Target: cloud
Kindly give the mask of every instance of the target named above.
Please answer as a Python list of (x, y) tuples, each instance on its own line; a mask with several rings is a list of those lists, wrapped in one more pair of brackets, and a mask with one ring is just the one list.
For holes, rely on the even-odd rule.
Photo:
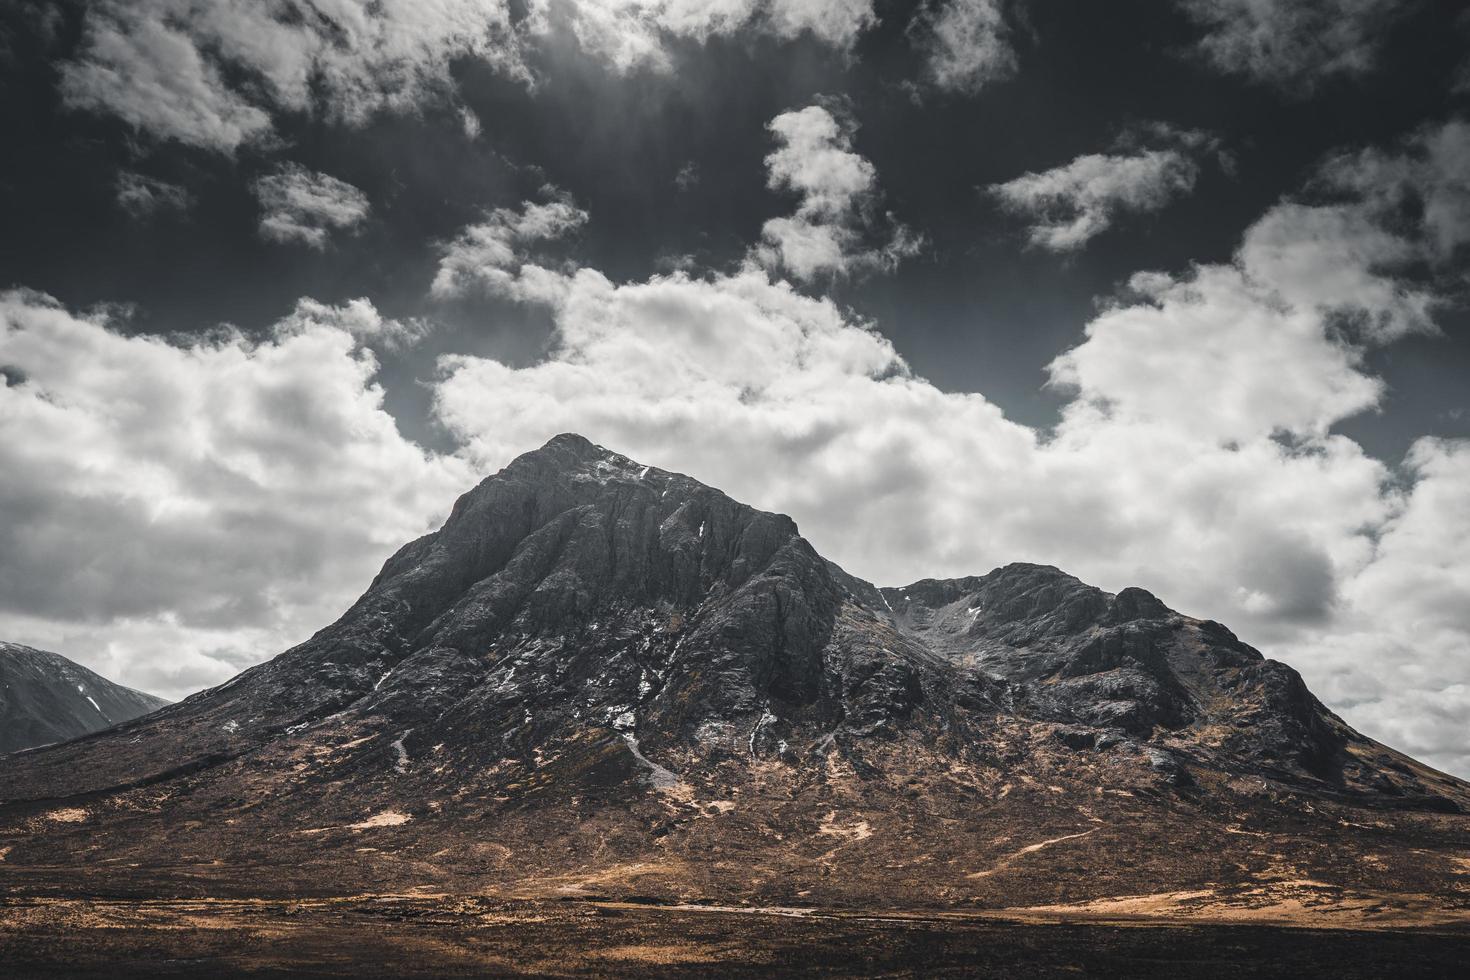
[(448, 67), (457, 56), (477, 56), (512, 75), (525, 76), (508, 4), (478, 0), (345, 0), (305, 5), (247, 0), (100, 0), (85, 10), (81, 41), (72, 59), (61, 65), (61, 91), (67, 105), (116, 117), (150, 136), (231, 154), (242, 145), (269, 139), (275, 113), (304, 113), (347, 124), (359, 124), (377, 112), (409, 110), (448, 91), (453, 84)]
[(1320, 83), (1333, 76), (1363, 76), (1375, 67), (1378, 45), (1387, 28), (1412, 6), (1399, 0), (1178, 0), (1181, 7), (1205, 32), (1197, 48), (1218, 71), (1235, 74), (1291, 92), (1310, 94)]
[(361, 340), (397, 330), (363, 300), (337, 308), (305, 300), (270, 336), (255, 342), (233, 331), (185, 344), (123, 332), (106, 319), (74, 315), (45, 295), (12, 291), (0, 297), (0, 363), (11, 367), (0, 393), (0, 634), (72, 654), (123, 682), (173, 697), (212, 684), (303, 639), (342, 613), (393, 550), (439, 521), (474, 475), (459, 459), (432, 456), (400, 435), (373, 379), (378, 365)]
[[(233, 155), (242, 145), (271, 143), (278, 115), (303, 114), (347, 125), (360, 125), (378, 113), (411, 111), (432, 103), (453, 104), (453, 62), (473, 57), (511, 78), (534, 85), (531, 55), (569, 31), (583, 51), (619, 72), (673, 69), (670, 40), (699, 42), (743, 32), (788, 40), (807, 35), (841, 50), (849, 50), (859, 35), (878, 21), (869, 0), (531, 0), (523, 5), (497, 0), (336, 0), (303, 5), (275, 0), (99, 0), (84, 11), (80, 42), (70, 58), (59, 65), (62, 99), (72, 108), (112, 116), (153, 138)], [(461, 114), (466, 131), (473, 137), (478, 123)]]
[(135, 129), (165, 140), (172, 139), (207, 148), (231, 151), (240, 144), (260, 137), (270, 129), (269, 114), (224, 83), (219, 67), (205, 56), (193, 38), (149, 9), (146, 1), (131, 9), (123, 5), (99, 8), (86, 14), (81, 57), (62, 67), (61, 93), (68, 106), (112, 114)]
[[(573, 430), (650, 463), (690, 473), (758, 506), (790, 513), (818, 548), (856, 573), (889, 585), (924, 576), (977, 573), (1013, 559), (1053, 563), (1110, 589), (1142, 584), (1182, 611), (1221, 620), (1297, 668), (1354, 724), (1436, 764), (1467, 772), (1462, 720), (1470, 709), (1470, 627), (1460, 598), (1470, 577), (1470, 441), (1422, 440), (1397, 470), (1336, 431), (1336, 423), (1379, 404), (1384, 384), (1369, 369), (1368, 350), (1432, 328), (1440, 294), (1418, 277), (1428, 256), (1463, 247), (1456, 220), (1403, 222), (1384, 202), (1433, 199), (1442, 181), (1431, 147), (1453, 144), (1454, 124), (1425, 131), (1402, 150), (1331, 164), (1302, 198), (1275, 204), (1248, 229), (1231, 259), (1174, 273), (1141, 273), (1090, 321), (1080, 342), (1049, 365), (1045, 376), (1068, 398), (1057, 425), (1046, 431), (1016, 423), (980, 394), (943, 391), (915, 374), (884, 336), (828, 299), (809, 295), (752, 262), (730, 273), (674, 272), (628, 283), (535, 256), (541, 244), (588, 219), (564, 200), (495, 212), (443, 250), (447, 293), (483, 288), (547, 309), (557, 338), (541, 360), (520, 366), (466, 354), (443, 356), (431, 382), (435, 415), (459, 444), (454, 455), (432, 455), (402, 439), (383, 410), (368, 344), (382, 332), (369, 305), (302, 304), (266, 339), (253, 344), (232, 333), (187, 347), (125, 333), (30, 294), (9, 297), (0, 340), (0, 634), (79, 655), (111, 647), (113, 661), (88, 659), (130, 682), (172, 693), (283, 649), (344, 608), (391, 547), (424, 529), (462, 487), (560, 431)], [(773, 165), (821, 212), (872, 186), (869, 169), (800, 153)]]
[(741, 32), (790, 41), (805, 34), (840, 50), (849, 50), (863, 32), (878, 22), (871, 0), (572, 0), (563, 4), (543, 0), (532, 0), (531, 32), (543, 36), (552, 32), (559, 18), (564, 18), (582, 49), (622, 73), (643, 69), (666, 71), (672, 69), (673, 57), (668, 43), (671, 39), (703, 43), (716, 36), (731, 36)]
[(1314, 665), (1321, 696), (1344, 707), (1351, 719), (1388, 744), (1408, 748), (1442, 768), (1463, 776), (1470, 772), (1470, 750), (1464, 741), (1464, 721), (1470, 708), (1470, 672), (1465, 661), (1470, 644), (1470, 559), (1470, 441), (1424, 438), (1415, 443), (1406, 460), (1412, 487), (1397, 503), (1392, 518), (1383, 525), (1370, 563), (1343, 585), (1341, 613), (1333, 629), (1302, 644), (1299, 655)]
[(252, 188), (263, 210), (258, 231), (266, 240), (284, 243), (296, 242), (318, 249), (325, 248), (331, 231), (350, 229), (365, 220), (371, 208), (366, 195), (355, 186), (325, 174), (309, 170), (297, 164), (289, 163), (255, 181)]
[(345, 333), (362, 347), (386, 351), (396, 351), (415, 345), (431, 331), (431, 324), (421, 319), (401, 320), (383, 317), (369, 300), (362, 298), (352, 299), (338, 306), (328, 305), (307, 297), (299, 300), (292, 312), (274, 325), (274, 333), (278, 340), (319, 329), (329, 328)]
[[(869, 161), (852, 150), (853, 122), (839, 118), (820, 104), (779, 114), (768, 126), (779, 145), (766, 159), (769, 188), (796, 192), (801, 197), (793, 216), (770, 219), (762, 226), (762, 244), (751, 251), (754, 260), (771, 269), (783, 268), (801, 281), (810, 281), (825, 275), (843, 276), (860, 270), (890, 268), (919, 250), (922, 240), (888, 215), (875, 215), (879, 195), (876, 170)], [(874, 241), (880, 235), (888, 237), (886, 242)]]
[[(442, 245), (439, 267), (430, 289), (431, 295), (440, 298), (463, 296), (475, 290), (512, 295), (530, 299), (536, 298), (534, 285), (521, 280), (519, 271), (524, 262), (525, 247), (534, 243), (561, 237), (577, 229), (587, 221), (588, 214), (564, 199), (545, 203), (525, 202), (520, 210), (496, 209), (487, 213), (484, 221), (465, 227), (454, 239)], [(555, 276), (539, 276), (537, 280), (554, 284)]]
[[(885, 338), (829, 301), (804, 295), (752, 265), (730, 275), (676, 273), (616, 284), (595, 270), (518, 269), (520, 278), (557, 281), (541, 291), (555, 320), (558, 341), (544, 361), (519, 367), (465, 354), (441, 358), (435, 411), (479, 467), (488, 470), (559, 431), (574, 430), (647, 462), (689, 472), (759, 506), (791, 513), (818, 548), (856, 573), (891, 585), (922, 576), (977, 573), (1013, 559), (1054, 563), (1111, 589), (1140, 583), (1184, 611), (1221, 620), (1299, 668), (1352, 722), (1438, 764), (1467, 771), (1460, 723), (1470, 706), (1470, 629), (1458, 598), (1470, 573), (1470, 442), (1420, 442), (1399, 474), (1332, 429), (1336, 422), (1377, 406), (1384, 384), (1366, 368), (1366, 348), (1431, 326), (1434, 297), (1407, 277), (1426, 242), (1411, 230), (1378, 221), (1375, 189), (1314, 204), (1285, 200), (1249, 228), (1232, 260), (1173, 275), (1145, 273), (1088, 324), (1083, 341), (1048, 366), (1048, 377), (1070, 397), (1057, 427), (1045, 432), (1017, 424), (979, 394), (944, 392), (914, 374)], [(820, 187), (865, 187), (861, 168), (833, 168)]]
[(192, 203), (191, 195), (184, 187), (130, 171), (119, 171), (116, 183), (116, 198), (118, 205), (135, 217), (142, 218), (161, 211), (186, 211)]
[(1017, 57), (1010, 40), (1010, 31), (1004, 16), (1004, 0), (931, 0), (921, 7), (910, 23), (907, 32), (912, 42), (925, 58), (925, 80), (941, 91), (974, 94), (989, 83), (1013, 77), (1017, 68)]
[(1217, 150), (1214, 139), (1205, 134), (1156, 124), (1147, 131), (1156, 143), (1166, 144), (1152, 149), (1139, 147), (1140, 132), (1125, 133), (1119, 142), (1128, 151), (1111, 154), (1084, 154), (1066, 164), (1041, 172), (1030, 172), (1006, 182), (989, 186), (988, 190), (1006, 211), (1029, 219), (1028, 242), (1033, 246), (1059, 252), (1080, 249), (1092, 238), (1108, 229), (1122, 213), (1151, 213), (1162, 209), (1175, 199), (1192, 191), (1200, 171), (1196, 158), (1202, 150)]
[(1460, 245), (1470, 240), (1470, 123), (1456, 119), (1444, 125), (1423, 127), (1394, 152), (1372, 149), (1342, 155), (1327, 164), (1319, 179), (1323, 185), (1351, 191), (1365, 197), (1382, 217), (1410, 215), (1420, 226), (1432, 260), (1448, 263)]
[(458, 112), (465, 137), (472, 142), (482, 134), (482, 124), (477, 114), (467, 106), (460, 106)]
[[(1154, 276), (1146, 300), (1109, 310), (1090, 325), (1087, 340), (1050, 368), (1054, 379), (1077, 394), (1052, 436), (1011, 422), (981, 396), (942, 392), (912, 373), (887, 340), (825, 300), (810, 298), (754, 269), (699, 278), (680, 273), (617, 285), (591, 269), (555, 273), (556, 354), (539, 364), (518, 369), (477, 357), (448, 357), (436, 390), (440, 417), (488, 467), (558, 431), (574, 428), (633, 455), (700, 475), (746, 499), (795, 514), (813, 540), (856, 571), (888, 582), (937, 573), (967, 573), (1018, 558), (1047, 559), (1107, 581), (1146, 571), (1149, 581), (1238, 620), (1271, 621), (1275, 610), (1301, 611), (1301, 596), (1323, 591), (1287, 582), (1258, 563), (1262, 552), (1299, 556), (1302, 569), (1360, 558), (1369, 544), (1358, 532), (1389, 514), (1379, 489), (1387, 470), (1349, 441), (1324, 431), (1328, 422), (1372, 405), (1381, 388), (1354, 368), (1359, 356), (1328, 331), (1326, 311), (1310, 307), (1283, 312), (1281, 296), (1231, 263), (1177, 281)], [(1256, 403), (1260, 391), (1283, 379), (1302, 388), (1293, 398)], [(1157, 345), (1157, 363), (1135, 364), (1127, 359), (1151, 344)]]

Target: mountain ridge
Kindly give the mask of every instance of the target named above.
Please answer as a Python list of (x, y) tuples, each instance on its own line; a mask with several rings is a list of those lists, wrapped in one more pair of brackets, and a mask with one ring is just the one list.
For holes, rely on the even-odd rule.
[(88, 735), (166, 706), (167, 700), (117, 684), (61, 655), (15, 643), (0, 641), (0, 754), (31, 749)]
[[(460, 497), (441, 529), (402, 546), (342, 617), (303, 643), (217, 687), (101, 736), (19, 757), (0, 776), (0, 842), (15, 873), (87, 840), (87, 856), (34, 872), (49, 885), (111, 861), (110, 887), (138, 892), (198, 881), (238, 893), (417, 887), (543, 895), (621, 892), (689, 899), (982, 907), (1092, 901), (1117, 894), (1208, 890), (1236, 900), (1287, 902), (1304, 880), (1344, 893), (1456, 896), (1469, 787), (1359, 735), (1317, 701), (1290, 667), (1265, 658), (1219, 624), (1178, 614), (1141, 588), (1107, 593), (1049, 566), (1013, 563), (983, 575), (878, 589), (821, 557), (788, 517), (760, 512), (688, 477), (645, 466), (568, 433), (519, 458)], [(154, 842), (165, 825), (178, 858)], [(1343, 866), (1345, 852), (1379, 863)]]

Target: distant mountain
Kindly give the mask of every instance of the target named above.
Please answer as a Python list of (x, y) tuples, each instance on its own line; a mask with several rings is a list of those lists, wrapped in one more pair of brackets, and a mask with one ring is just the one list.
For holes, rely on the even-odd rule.
[(1219, 624), (1178, 614), (1140, 588), (1109, 594), (1050, 567), (1016, 563), (977, 577), (878, 589), (820, 557), (789, 518), (755, 510), (687, 477), (646, 466), (567, 434), (520, 458), (460, 498), (442, 529), (403, 546), (344, 617), (304, 643), (218, 687), (92, 739), (15, 757), (0, 772), (0, 840), (10, 872), (41, 864), (48, 881), (106, 873), (111, 890), (144, 892), (182, 881), (240, 893), (434, 888), (534, 895), (617, 894), (777, 903), (903, 906), (1051, 906), (1146, 896), (1191, 907), (1345, 909), (1361, 918), (1455, 895), (1464, 881), (1470, 787), (1360, 735), (1324, 707), (1289, 666), (1266, 659)]
[(0, 641), (0, 754), (73, 739), (155, 711), (170, 702), (116, 684), (58, 654)]

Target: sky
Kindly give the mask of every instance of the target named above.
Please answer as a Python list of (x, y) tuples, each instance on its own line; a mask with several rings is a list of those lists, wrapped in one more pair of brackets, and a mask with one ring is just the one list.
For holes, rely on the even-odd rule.
[(457, 494), (560, 431), (575, 431), (638, 460), (692, 475), (754, 505), (791, 514), (820, 552), (879, 585), (982, 572), (1014, 560), (1053, 564), (1111, 591), (1139, 584), (1187, 614), (1215, 619), (1302, 673), (1321, 699), (1361, 731), (1453, 773), (1470, 773), (1470, 14), (1437, 0), (924, 0), (94, 0), (90, 3), (0, 3), (0, 638), (58, 651), (123, 683), (177, 699), (299, 643), (345, 610), (397, 546), (441, 523)]

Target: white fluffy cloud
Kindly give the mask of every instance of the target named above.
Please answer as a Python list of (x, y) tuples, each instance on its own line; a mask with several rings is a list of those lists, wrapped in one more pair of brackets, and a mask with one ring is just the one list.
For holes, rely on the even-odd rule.
[(360, 347), (380, 351), (395, 351), (414, 345), (430, 332), (431, 324), (421, 319), (401, 320), (383, 317), (369, 300), (362, 298), (353, 299), (335, 307), (309, 298), (301, 298), (293, 311), (274, 325), (275, 337), (281, 338), (316, 329), (333, 329), (349, 335)]
[(1017, 69), (1017, 60), (1004, 14), (1005, 0), (931, 0), (921, 7), (908, 27), (909, 38), (925, 58), (925, 80), (941, 91), (973, 94), (989, 83), (1011, 77)]
[(289, 163), (254, 181), (253, 189), (262, 210), (259, 232), (264, 239), (285, 243), (297, 242), (318, 249), (325, 248), (332, 231), (351, 229), (367, 218), (370, 208), (366, 195), (357, 187), (327, 174), (311, 171), (299, 165)]
[(1465, 719), (1470, 711), (1470, 671), (1466, 654), (1470, 647), (1470, 544), (1470, 442), (1425, 438), (1414, 444), (1406, 463), (1413, 484), (1405, 496), (1396, 498), (1391, 519), (1382, 524), (1372, 558), (1356, 575), (1344, 581), (1338, 612), (1331, 629), (1303, 639), (1294, 652), (1311, 666), (1318, 693), (1363, 729), (1461, 776), (1470, 775), (1470, 750), (1464, 738)]
[(518, 75), (523, 73), (508, 4), (495, 0), (322, 0), (304, 4), (278, 0), (101, 0), (87, 7), (81, 43), (73, 58), (62, 66), (61, 91), (71, 106), (110, 114), (155, 137), (225, 152), (269, 137), (275, 112), (309, 113), (340, 122), (359, 123), (379, 110), (405, 110), (450, 87), (449, 65), (456, 56), (476, 55)]
[(1399, 153), (1372, 149), (1339, 157), (1324, 168), (1321, 182), (1362, 195), (1378, 211), (1386, 215), (1401, 212), (1410, 204), (1415, 211), (1435, 261), (1448, 262), (1459, 246), (1470, 240), (1470, 122), (1455, 120), (1441, 126), (1428, 126), (1413, 135)]
[(767, 220), (762, 229), (762, 244), (751, 251), (753, 260), (772, 269), (784, 269), (803, 282), (827, 275), (844, 275), (867, 269), (889, 268), (920, 249), (920, 239), (890, 216), (877, 214), (878, 193), (876, 168), (852, 149), (853, 124), (818, 104), (780, 114), (768, 125), (779, 147), (766, 157), (769, 188), (796, 192), (801, 196), (794, 215)]
[[(509, 76), (534, 83), (527, 52), (566, 28), (585, 52), (621, 72), (671, 69), (670, 39), (701, 41), (748, 31), (787, 40), (806, 35), (845, 51), (876, 19), (870, 0), (530, 0), (518, 14), (508, 0), (223, 0), (99, 0), (86, 8), (80, 46), (60, 67), (62, 97), (71, 107), (111, 115), (158, 140), (172, 140), (228, 154), (247, 144), (271, 141), (276, 115), (296, 112), (356, 126), (380, 111), (406, 111), (446, 97), (455, 85), (449, 69), (456, 58), (476, 57)], [(479, 127), (465, 118), (466, 131)]]
[(373, 380), (377, 362), (362, 344), (406, 329), (382, 318), (364, 300), (341, 308), (304, 301), (270, 336), (255, 343), (232, 331), (186, 345), (118, 332), (104, 318), (72, 314), (44, 295), (11, 291), (0, 298), (0, 359), (6, 382), (0, 389), (0, 635), (71, 654), (124, 683), (173, 697), (217, 682), (308, 637), (347, 608), (391, 551), (432, 526), (474, 477), (458, 459), (433, 457), (400, 436)]
[[(1151, 149), (1132, 145), (1123, 153), (1082, 155), (1066, 164), (1041, 172), (1030, 172), (1009, 181), (991, 186), (989, 190), (1005, 210), (1029, 219), (1028, 239), (1031, 245), (1058, 252), (1080, 249), (1092, 238), (1108, 229), (1120, 214), (1156, 212), (1192, 190), (1199, 175), (1198, 153), (1216, 148), (1213, 139), (1203, 133), (1156, 125), (1151, 132), (1156, 141), (1165, 144)], [(1137, 134), (1124, 134), (1122, 144), (1136, 144)]]
[[(536, 299), (535, 283), (522, 280), (519, 274), (524, 264), (528, 246), (567, 235), (587, 222), (588, 214), (565, 200), (554, 200), (546, 203), (525, 202), (520, 210), (496, 209), (487, 213), (483, 221), (466, 227), (454, 239), (442, 245), (439, 267), (430, 289), (432, 295), (439, 298), (459, 296), (478, 290), (510, 295), (525, 299)], [(556, 288), (559, 283), (554, 275), (535, 275), (540, 266), (529, 265), (535, 280)]]
[[(1141, 301), (1109, 310), (1090, 325), (1088, 339), (1050, 368), (1054, 379), (1078, 392), (1052, 437), (1013, 423), (981, 396), (942, 392), (911, 373), (887, 341), (825, 300), (809, 298), (753, 269), (701, 279), (681, 273), (618, 285), (592, 270), (555, 274), (556, 355), (524, 369), (472, 357), (447, 357), (437, 392), (439, 414), (487, 468), (561, 430), (578, 430), (634, 456), (693, 472), (750, 501), (794, 514), (815, 542), (857, 572), (889, 582), (931, 574), (959, 574), (1022, 558), (1049, 560), (1110, 583), (1136, 577), (1234, 622), (1325, 616), (1335, 570), (1361, 558), (1370, 543), (1359, 532), (1390, 513), (1379, 487), (1387, 471), (1347, 440), (1324, 433), (1325, 423), (1374, 403), (1379, 384), (1354, 370), (1357, 354), (1329, 336), (1324, 308), (1284, 309), (1281, 295), (1232, 264), (1178, 280), (1143, 276)], [(1259, 400), (1271, 384), (1302, 387), (1292, 398)]]
[(703, 42), (714, 36), (729, 36), (742, 31), (791, 40), (805, 34), (841, 50), (849, 49), (861, 33), (878, 22), (871, 0), (564, 0), (532, 0), (531, 33), (547, 34), (559, 17), (565, 19), (583, 49), (623, 73), (642, 68), (667, 70), (672, 64), (668, 40), (679, 39)]
[(672, 275), (619, 284), (594, 271), (520, 270), (520, 277), (553, 277), (560, 287), (544, 290), (558, 327), (558, 344), (546, 360), (523, 368), (470, 356), (446, 357), (436, 389), (437, 411), (480, 468), (489, 469), (561, 430), (574, 430), (648, 462), (692, 473), (762, 507), (790, 512), (819, 549), (857, 573), (889, 584), (928, 575), (976, 573), (1010, 560), (1049, 561), (1111, 589), (1140, 583), (1187, 612), (1221, 619), (1295, 666), (1357, 725), (1435, 763), (1467, 772), (1458, 722), (1470, 708), (1470, 630), (1460, 601), (1470, 568), (1470, 445), (1422, 441), (1407, 460), (1408, 492), (1399, 491), (1391, 468), (1330, 427), (1378, 403), (1383, 384), (1363, 366), (1364, 345), (1388, 342), (1408, 330), (1429, 329), (1430, 298), (1398, 277), (1426, 245), (1376, 224), (1372, 194), (1340, 205), (1282, 203), (1251, 227), (1232, 261), (1178, 275), (1136, 275), (1131, 294), (1098, 314), (1082, 342), (1048, 367), (1051, 380), (1073, 394), (1055, 431), (1045, 433), (1011, 422), (980, 394), (946, 393), (915, 376), (883, 337), (823, 299), (810, 298), (750, 267), (732, 275)]
[(1386, 26), (1412, 6), (1402, 0), (1179, 0), (1180, 6), (1205, 32), (1199, 43), (1199, 51), (1220, 71), (1241, 75), (1291, 91), (1310, 91), (1327, 77), (1364, 75), (1375, 66), (1378, 45)]
[[(765, 159), (769, 188), (797, 193), (796, 212), (764, 222), (761, 243), (751, 250), (747, 260), (807, 282), (826, 276), (843, 276), (863, 271), (889, 268), (920, 250), (921, 238), (877, 208), (881, 197), (873, 164), (852, 149), (853, 123), (819, 104), (779, 114), (768, 126), (778, 145)], [(550, 299), (565, 288), (564, 280), (527, 256), (533, 245), (567, 236), (589, 220), (587, 214), (562, 196), (545, 203), (526, 202), (519, 210), (501, 208), (486, 213), (484, 220), (468, 226), (441, 247), (441, 259), (430, 292), (444, 299), (479, 290), (525, 299)], [(687, 166), (675, 180), (682, 186), (698, 179)]]

